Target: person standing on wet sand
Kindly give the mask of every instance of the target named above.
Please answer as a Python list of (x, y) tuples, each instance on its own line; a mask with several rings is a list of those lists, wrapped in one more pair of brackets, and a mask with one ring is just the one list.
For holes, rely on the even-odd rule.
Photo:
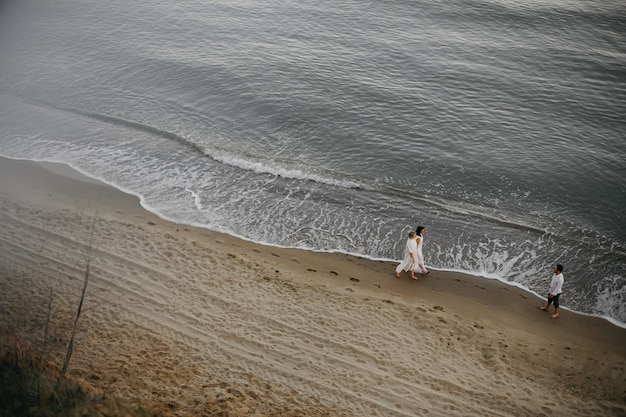
[(554, 269), (554, 274), (552, 278), (546, 305), (538, 308), (545, 311), (549, 311), (550, 304), (554, 304), (555, 310), (554, 314), (551, 315), (552, 318), (557, 318), (559, 314), (558, 315), (559, 305), (559, 299), (562, 292), (562, 286), (564, 282), (564, 277), (562, 273), (564, 267), (558, 263)]
[(403, 261), (396, 267), (396, 277), (399, 278), (400, 276), (400, 272), (404, 270), (409, 272), (411, 278), (415, 280), (417, 279), (414, 274), (414, 269), (416, 265), (418, 254), (418, 248), (416, 240), (416, 232), (410, 231), (406, 242), (405, 249), (405, 253)]
[(417, 260), (414, 266), (414, 270), (427, 275), (430, 271), (427, 270), (424, 264), (424, 258), (422, 250), (423, 243), (424, 239), (423, 234), (424, 236), (425, 228), (422, 226), (418, 226), (416, 229), (417, 240), (416, 238), (417, 246)]

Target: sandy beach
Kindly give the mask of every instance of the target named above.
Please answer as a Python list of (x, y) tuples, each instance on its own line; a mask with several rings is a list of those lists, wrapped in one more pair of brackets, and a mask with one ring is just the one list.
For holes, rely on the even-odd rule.
[[(0, 159), (0, 325), (30, 345), (44, 352), (53, 363), (62, 363), (88, 269), (88, 285), (68, 374), (107, 394), (152, 405), (174, 416), (554, 416), (626, 416), (626, 330), (605, 320), (562, 310), (556, 320), (537, 308), (546, 301), (519, 289), (494, 280), (435, 270), (413, 282), (405, 273), (398, 280), (394, 275), (395, 264), (345, 255), (262, 246), (223, 234), (166, 221), (143, 209), (137, 198), (83, 176), (65, 166)], [(45, 344), (42, 336), (50, 302), (51, 322)], [(546, 265), (546, 290), (552, 266)]]

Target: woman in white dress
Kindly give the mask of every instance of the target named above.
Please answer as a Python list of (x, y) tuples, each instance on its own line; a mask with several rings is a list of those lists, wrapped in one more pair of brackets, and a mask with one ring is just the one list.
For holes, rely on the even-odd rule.
[(409, 233), (405, 248), (405, 253), (403, 261), (396, 267), (396, 277), (399, 278), (401, 271), (405, 271), (409, 272), (412, 279), (417, 279), (414, 274), (414, 270), (417, 264), (418, 248), (416, 240), (417, 234), (413, 231), (409, 232)]
[(416, 261), (414, 265), (414, 270), (421, 273), (428, 274), (430, 271), (427, 270), (424, 264), (424, 259), (422, 249), (424, 238), (423, 236), (426, 229), (422, 226), (418, 226), (416, 229), (416, 233), (417, 239), (416, 237), (417, 249), (417, 257)]

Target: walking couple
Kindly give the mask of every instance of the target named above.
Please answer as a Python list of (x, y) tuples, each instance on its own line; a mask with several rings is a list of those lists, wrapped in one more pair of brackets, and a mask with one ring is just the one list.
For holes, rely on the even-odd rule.
[(422, 251), (422, 247), (424, 238), (423, 237), (425, 230), (424, 226), (418, 226), (415, 231), (409, 232), (408, 238), (406, 244), (404, 260), (396, 267), (396, 277), (399, 278), (401, 271), (408, 271), (411, 278), (417, 280), (414, 274), (416, 271), (427, 275), (429, 272), (424, 265), (424, 260)]

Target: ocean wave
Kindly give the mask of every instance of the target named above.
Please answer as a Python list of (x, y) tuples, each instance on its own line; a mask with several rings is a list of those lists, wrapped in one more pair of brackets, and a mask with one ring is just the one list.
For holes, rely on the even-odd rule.
[(38, 99), (24, 97), (8, 92), (26, 102), (32, 104), (79, 115), (102, 122), (138, 131), (176, 142), (193, 151), (208, 157), (217, 162), (247, 171), (290, 179), (309, 181), (349, 189), (368, 188), (365, 184), (353, 180), (336, 178), (330, 173), (314, 172), (287, 167), (279, 164), (275, 161), (256, 161), (249, 157), (218, 149), (212, 149), (178, 134), (149, 125), (120, 117), (78, 108), (66, 105), (55, 104)]
[(3, 90), (4, 93), (10, 94), (30, 104), (67, 112), (110, 124), (137, 131), (175, 142), (196, 153), (209, 158), (216, 162), (248, 172), (294, 180), (307, 181), (344, 189), (373, 191), (387, 196), (400, 197), (404, 200), (418, 201), (426, 205), (439, 208), (456, 215), (468, 216), (509, 228), (524, 230), (545, 234), (549, 232), (542, 228), (530, 224), (503, 218), (487, 213), (475, 207), (468, 207), (467, 203), (452, 201), (421, 194), (412, 191), (370, 181), (364, 179), (359, 181), (346, 178), (340, 178), (336, 173), (324, 172), (319, 168), (316, 173), (309, 165), (308, 170), (289, 167), (290, 161), (268, 161), (256, 160), (250, 155), (236, 154), (231, 151), (207, 147), (181, 135), (149, 125), (120, 117), (78, 108), (71, 106), (52, 103), (42, 100), (25, 97)]
[(366, 188), (366, 186), (356, 181), (337, 179), (327, 176), (292, 168), (287, 168), (276, 165), (269, 164), (259, 161), (253, 161), (236, 155), (232, 155), (225, 152), (218, 151), (211, 155), (212, 158), (222, 163), (248, 171), (252, 171), (261, 174), (267, 174), (288, 179), (292, 179), (310, 181), (343, 188), (353, 189)]

